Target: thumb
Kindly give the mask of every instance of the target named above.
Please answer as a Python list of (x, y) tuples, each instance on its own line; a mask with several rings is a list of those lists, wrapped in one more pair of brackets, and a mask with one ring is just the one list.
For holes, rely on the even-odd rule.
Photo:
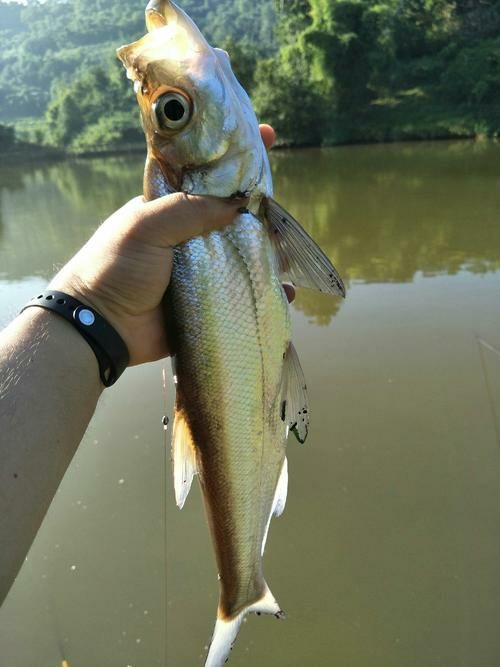
[(248, 202), (244, 199), (225, 199), (214, 197), (195, 195), (188, 195), (184, 193), (174, 193), (155, 200), (143, 203), (139, 230), (142, 238), (155, 245), (162, 247), (174, 246), (191, 238), (225, 226), (233, 221), (239, 209)]

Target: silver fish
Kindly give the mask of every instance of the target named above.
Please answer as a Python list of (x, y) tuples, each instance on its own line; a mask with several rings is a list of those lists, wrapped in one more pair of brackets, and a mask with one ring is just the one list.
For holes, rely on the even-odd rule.
[(183, 507), (195, 473), (200, 480), (219, 570), (220, 592), (217, 620), (205, 667), (219, 667), (226, 661), (242, 621), (249, 612), (284, 615), (263, 577), (262, 558), (271, 517), (283, 512), (287, 491), (286, 440), (290, 430), (304, 443), (310, 426), (305, 382), (291, 338), (288, 302), (281, 283), (285, 275), (296, 285), (315, 288), (327, 293), (346, 295), (342, 280), (329, 260), (295, 220), (273, 200), (270, 166), (250, 100), (233, 73), (227, 52), (210, 46), (191, 19), (175, 3), (165, 0), (152, 0), (146, 7), (147, 34), (136, 42), (117, 50), (135, 87), (147, 143), (144, 190), (147, 200), (175, 191), (224, 197), (248, 195), (249, 205), (228, 228), (195, 238), (176, 248), (171, 284), (167, 296), (175, 316), (169, 327), (175, 336), (176, 402), (172, 446), (175, 493), (178, 506)]

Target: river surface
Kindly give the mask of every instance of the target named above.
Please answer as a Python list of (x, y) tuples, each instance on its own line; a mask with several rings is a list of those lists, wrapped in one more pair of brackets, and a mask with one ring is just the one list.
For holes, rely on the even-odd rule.
[[(345, 301), (301, 290), (293, 306), (294, 338), (310, 388), (312, 427), (307, 444), (289, 443), (290, 483), (286, 512), (272, 522), (265, 560), (266, 577), (288, 620), (252, 616), (244, 623), (229, 664), (233, 667), (498, 667), (500, 660), (500, 150), (499, 144), (438, 143), (307, 150), (273, 154), (276, 198), (298, 218), (334, 261), (348, 287)], [(216, 569), (196, 483), (181, 513), (174, 503), (168, 444), (161, 417), (172, 414), (172, 387), (168, 362), (129, 369), (116, 386), (106, 391), (0, 615), (0, 664), (12, 667), (59, 667), (64, 658), (71, 667), (201, 667), (214, 622), (218, 593)], [(97, 223), (141, 189), (142, 158), (134, 156), (0, 169), (0, 324), (5, 324), (91, 234)]]

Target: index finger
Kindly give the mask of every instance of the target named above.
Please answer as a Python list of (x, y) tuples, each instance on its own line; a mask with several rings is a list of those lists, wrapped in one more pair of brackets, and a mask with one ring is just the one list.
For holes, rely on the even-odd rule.
[(131, 232), (151, 244), (160, 247), (169, 247), (177, 245), (189, 239), (223, 227), (233, 221), (239, 209), (246, 204), (246, 199), (237, 199), (231, 200), (208, 196), (190, 195), (180, 192), (171, 194), (148, 202), (139, 202), (133, 205), (135, 209), (134, 222)]

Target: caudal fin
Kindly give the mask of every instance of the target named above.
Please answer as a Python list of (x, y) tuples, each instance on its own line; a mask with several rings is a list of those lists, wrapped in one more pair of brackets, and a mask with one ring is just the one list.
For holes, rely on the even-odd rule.
[(277, 618), (281, 619), (285, 618), (285, 614), (280, 608), (270, 590), (266, 584), (266, 592), (262, 598), (245, 609), (232, 619), (217, 618), (214, 631), (208, 655), (205, 663), (205, 667), (222, 667), (227, 660), (234, 643), (243, 620), (248, 613), (267, 614), (273, 614)]

